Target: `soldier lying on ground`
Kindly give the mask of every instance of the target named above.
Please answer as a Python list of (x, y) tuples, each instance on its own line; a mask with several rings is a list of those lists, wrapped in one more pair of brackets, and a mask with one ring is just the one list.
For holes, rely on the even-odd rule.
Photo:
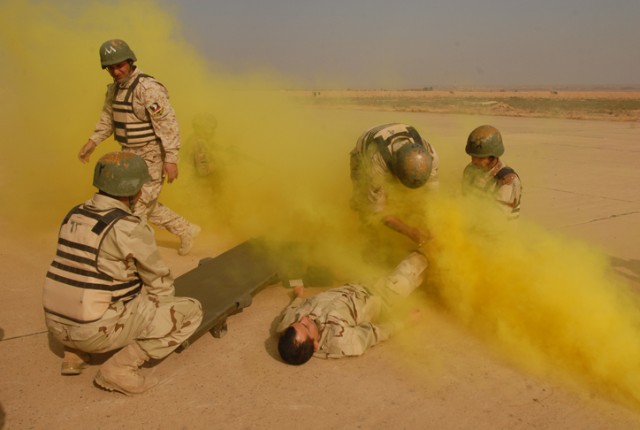
[(369, 286), (354, 284), (347, 284), (321, 293), (308, 299), (303, 299), (304, 287), (296, 287), (294, 300), (283, 312), (276, 323), (275, 332), (279, 334), (278, 348), (280, 355), (285, 362), (296, 365), (304, 364), (313, 356), (324, 358), (336, 358), (361, 355), (369, 348), (387, 339), (401, 324), (388, 319), (388, 312), (399, 300), (408, 296), (422, 283), (423, 273), (427, 266), (427, 260), (423, 254), (414, 251), (397, 266), (391, 275), (381, 279)]

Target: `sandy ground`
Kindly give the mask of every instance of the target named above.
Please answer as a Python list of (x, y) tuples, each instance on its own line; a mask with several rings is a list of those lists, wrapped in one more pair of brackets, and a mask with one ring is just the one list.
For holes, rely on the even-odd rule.
[(429, 90), (323, 90), (307, 91), (295, 90), (290, 93), (307, 102), (335, 107), (412, 112), (437, 113), (538, 118), (577, 119), (637, 122), (640, 115), (638, 104), (640, 93), (637, 88), (615, 89), (584, 89), (570, 88), (526, 89), (441, 88)]
[[(41, 309), (41, 284), (54, 249), (56, 230), (37, 237), (19, 237), (5, 219), (0, 219), (0, 231), (4, 241), (1, 253), (0, 327), (4, 337), (0, 344), (0, 400), (6, 429), (147, 428), (151, 429), (258, 428), (362, 429), (379, 428), (414, 429), (623, 429), (640, 428), (640, 412), (595, 390), (586, 392), (547, 378), (531, 375), (484, 344), (444, 310), (433, 306), (413, 334), (418, 345), (405, 360), (398, 360), (401, 351), (395, 339), (374, 348), (362, 357), (342, 360), (313, 360), (302, 368), (281, 364), (268, 330), (273, 317), (289, 302), (289, 290), (275, 284), (258, 293), (249, 309), (229, 319), (229, 333), (220, 340), (206, 335), (180, 354), (172, 354), (154, 369), (164, 382), (146, 394), (132, 398), (99, 390), (91, 384), (98, 365), (93, 365), (78, 377), (60, 377), (58, 348), (48, 342)], [(640, 156), (638, 123), (601, 122), (507, 118), (474, 118), (432, 114), (366, 113), (363, 124), (403, 119), (429, 131), (435, 145), (463, 141), (471, 127), (463, 124), (495, 123), (510, 140), (508, 161), (517, 167), (526, 184), (522, 216), (600, 247), (611, 257), (617, 271), (634, 286), (640, 288)], [(177, 276), (196, 266), (199, 259), (219, 254), (231, 245), (205, 231), (189, 257), (178, 257), (173, 238), (159, 231), (158, 238), (162, 253)], [(447, 167), (461, 173), (462, 164)]]

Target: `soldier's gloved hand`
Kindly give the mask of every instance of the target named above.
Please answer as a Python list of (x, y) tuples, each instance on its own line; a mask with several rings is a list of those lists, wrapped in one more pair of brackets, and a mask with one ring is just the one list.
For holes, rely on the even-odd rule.
[(81, 162), (86, 163), (90, 160), (90, 156), (94, 151), (97, 145), (97, 144), (90, 139), (82, 146), (82, 147), (78, 154), (78, 157)]
[(163, 166), (163, 171), (168, 183), (170, 183), (177, 179), (178, 175), (178, 168), (177, 164), (173, 163), (164, 163)]

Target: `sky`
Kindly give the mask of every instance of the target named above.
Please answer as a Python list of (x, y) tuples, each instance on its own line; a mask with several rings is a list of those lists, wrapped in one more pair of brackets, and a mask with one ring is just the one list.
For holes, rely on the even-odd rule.
[(267, 0), (160, 0), (180, 19), (184, 36), (211, 61), (216, 70), (232, 73), (269, 73), (283, 77), (291, 87), (318, 88), (422, 88), (432, 86), (640, 86), (640, 0), (483, 0), (451, 0), (443, 1), (413, 0)]

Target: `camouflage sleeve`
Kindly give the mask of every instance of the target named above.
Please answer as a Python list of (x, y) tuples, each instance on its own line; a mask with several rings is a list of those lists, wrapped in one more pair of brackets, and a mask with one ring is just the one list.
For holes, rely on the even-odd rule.
[(439, 157), (433, 146), (427, 143), (427, 148), (432, 156), (432, 169), (429, 177), (425, 185), (429, 190), (434, 190), (439, 188)]
[(519, 178), (514, 172), (505, 176), (500, 182), (498, 189), (496, 190), (495, 197), (500, 206), (501, 210), (510, 218), (517, 217), (519, 214), (521, 195), (521, 183)]
[(292, 323), (296, 322), (299, 318), (299, 309), (301, 305), (306, 299), (296, 297), (282, 312), (276, 320), (272, 330), (273, 333), (280, 333), (287, 329)]
[(371, 160), (371, 167), (369, 177), (367, 197), (370, 204), (371, 211), (376, 214), (381, 214), (385, 210), (387, 202), (387, 193), (385, 187), (385, 182), (390, 174), (389, 169), (379, 153), (376, 153)]
[(161, 141), (162, 147), (165, 153), (163, 161), (169, 163), (178, 163), (179, 159), (180, 137), (178, 124), (175, 112), (169, 101), (169, 97), (168, 92), (164, 86), (155, 80), (149, 79), (145, 79), (138, 85), (140, 93), (140, 98), (143, 105), (148, 114), (155, 132)]
[(389, 325), (378, 325), (368, 322), (355, 326), (341, 327), (338, 329), (332, 326), (332, 332), (327, 338), (316, 354), (318, 357), (329, 358), (337, 358), (347, 356), (358, 356), (363, 354), (369, 348), (379, 343), (388, 339), (391, 333)]
[(89, 139), (98, 144), (102, 142), (113, 134), (113, 125), (112, 106), (111, 101), (113, 97), (113, 84), (109, 84), (100, 116), (93, 133)]
[(169, 268), (160, 255), (150, 226), (145, 222), (133, 222), (125, 218), (117, 222), (106, 236), (101, 247), (99, 264), (104, 271), (115, 277), (127, 271), (134, 265), (148, 294), (159, 296), (173, 296), (175, 292), (172, 275)]

